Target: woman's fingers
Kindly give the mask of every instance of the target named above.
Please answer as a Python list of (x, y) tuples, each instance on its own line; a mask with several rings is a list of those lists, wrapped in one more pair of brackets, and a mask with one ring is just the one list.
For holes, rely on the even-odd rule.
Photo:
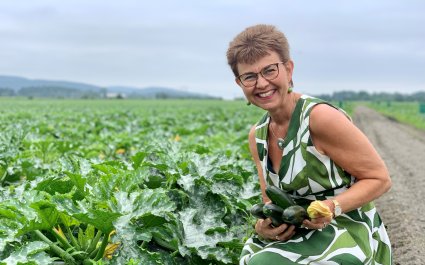
[(313, 219), (309, 220), (307, 219), (303, 221), (303, 224), (305, 228), (310, 229), (323, 229), (327, 227), (331, 221), (333, 219), (325, 218), (315, 218), (317, 219)]
[(281, 234), (288, 230), (290, 227), (291, 226), (285, 223), (284, 223), (279, 226), (273, 229), (273, 234)]
[(290, 239), (295, 233), (295, 226), (293, 225), (282, 224), (281, 226), (277, 227), (275, 231), (279, 233), (276, 235), (275, 235), (274, 239), (280, 241), (285, 241)]
[(257, 233), (265, 229), (268, 229), (272, 227), (270, 226), (272, 222), (270, 218), (265, 218), (267, 219), (258, 219), (255, 226), (255, 229)]
[(271, 233), (268, 231), (272, 229), (271, 225), (272, 221), (268, 218), (265, 219), (258, 219), (255, 226), (255, 230), (257, 233), (259, 235), (265, 238), (269, 238), (268, 237), (267, 235)]
[(277, 227), (273, 227), (271, 226), (272, 222), (269, 217), (266, 219), (259, 219), (256, 224), (255, 229), (258, 234), (262, 237), (267, 239), (274, 240), (285, 241), (291, 238), (295, 233), (295, 226), (286, 224), (283, 224)]

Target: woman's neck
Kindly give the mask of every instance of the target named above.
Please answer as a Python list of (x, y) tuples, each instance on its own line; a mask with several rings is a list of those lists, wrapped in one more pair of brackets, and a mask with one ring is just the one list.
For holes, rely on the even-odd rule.
[(297, 102), (301, 95), (301, 94), (296, 93), (292, 92), (286, 96), (281, 105), (277, 108), (269, 111), (269, 116), (270, 114), (271, 119), (276, 125), (277, 126), (284, 126), (288, 124), (291, 118)]

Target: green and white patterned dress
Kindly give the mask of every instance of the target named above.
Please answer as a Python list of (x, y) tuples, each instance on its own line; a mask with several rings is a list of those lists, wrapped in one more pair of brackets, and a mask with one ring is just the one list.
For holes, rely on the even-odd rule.
[[(391, 255), (391, 245), (384, 225), (372, 202), (354, 210), (343, 214), (335, 218), (325, 229), (317, 230), (308, 230), (298, 227), (295, 236), (286, 242), (274, 241), (265, 241), (255, 236), (247, 240), (243, 249), (240, 260), (240, 265), (246, 264), (253, 265), (320, 264), (392, 264)], [(329, 157), (318, 152), (313, 145), (309, 129), (309, 118), (312, 107), (318, 104), (330, 104), (316, 98), (303, 95), (298, 101), (292, 116), (285, 141), (281, 165), (278, 175), (274, 173), (267, 154), (267, 144), (268, 126), (270, 119), (267, 113), (256, 125), (256, 142), (264, 176), (267, 184), (277, 186), (291, 194), (297, 204), (307, 208), (311, 201), (331, 198), (343, 192), (356, 180), (332, 161)]]

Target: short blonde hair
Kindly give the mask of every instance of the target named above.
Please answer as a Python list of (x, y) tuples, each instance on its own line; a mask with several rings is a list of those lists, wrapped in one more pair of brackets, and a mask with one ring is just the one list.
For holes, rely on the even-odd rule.
[(285, 35), (274, 26), (272, 25), (259, 24), (259, 25), (252, 26), (247, 28), (236, 36), (230, 43), (227, 52), (227, 61), (235, 76), (239, 75), (237, 68), (237, 63), (245, 63), (250, 64), (254, 63), (263, 57), (268, 55), (270, 51), (276, 52), (279, 56), (282, 62), (286, 62), (290, 59), (289, 48), (289, 44)]

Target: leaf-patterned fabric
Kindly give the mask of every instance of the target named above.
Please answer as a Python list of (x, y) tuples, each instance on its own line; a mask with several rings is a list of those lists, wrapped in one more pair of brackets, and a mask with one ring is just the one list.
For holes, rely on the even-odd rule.
[[(308, 230), (298, 227), (295, 236), (286, 242), (261, 240), (258, 236), (254, 236), (246, 241), (240, 260), (240, 265), (254, 265), (265, 264), (269, 265), (300, 264), (391, 264), (391, 245), (384, 225), (372, 202), (354, 210), (343, 214), (335, 218), (325, 229), (317, 230)], [(318, 152), (313, 145), (309, 129), (309, 118), (312, 108), (318, 104), (330, 104), (319, 99), (303, 95), (298, 101), (291, 118), (286, 138), (279, 172), (274, 173), (267, 154), (268, 146), (267, 138), (270, 119), (267, 113), (256, 125), (256, 140), (258, 152), (265, 180), (268, 185), (274, 185), (289, 193), (299, 205), (306, 207), (314, 200), (322, 200), (333, 197), (346, 190), (356, 179), (337, 165), (327, 156)]]

